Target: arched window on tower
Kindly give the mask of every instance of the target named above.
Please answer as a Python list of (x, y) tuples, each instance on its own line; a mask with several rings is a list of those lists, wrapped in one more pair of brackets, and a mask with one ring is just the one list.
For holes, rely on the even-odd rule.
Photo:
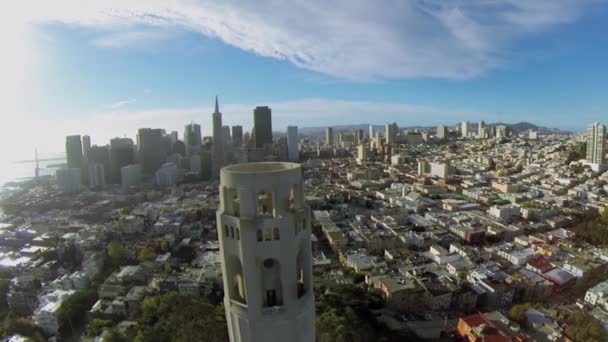
[(263, 306), (268, 307), (279, 306), (283, 305), (282, 293), (282, 289), (280, 277), (280, 265), (278, 261), (274, 259), (267, 259), (263, 261), (262, 268), (262, 292)]
[(232, 226), (230, 226), (230, 236), (231, 238), (235, 238), (234, 227)]
[(306, 293), (306, 286), (304, 270), (305, 263), (303, 258), (303, 254), (302, 251), (299, 251), (297, 257), (296, 269), (297, 283), (297, 294), (298, 298), (299, 298), (303, 297)]
[(265, 228), (264, 231), (264, 240), (267, 241), (271, 241), (272, 239), (272, 229), (270, 228)]
[(256, 236), (257, 236), (257, 240), (258, 242), (262, 242), (263, 240), (263, 233), (261, 229), (257, 229)]
[(273, 236), (274, 240), (280, 240), (280, 233), (279, 228), (275, 227), (273, 230)]
[(231, 256), (227, 258), (227, 265), (228, 279), (230, 283), (227, 290), (228, 290), (229, 298), (246, 305), (246, 297), (243, 276), (243, 272), (241, 263), (239, 259), (235, 256)]
[(258, 193), (258, 197), (257, 210), (259, 215), (273, 215), (274, 211), (272, 193), (262, 191), (262, 192)]

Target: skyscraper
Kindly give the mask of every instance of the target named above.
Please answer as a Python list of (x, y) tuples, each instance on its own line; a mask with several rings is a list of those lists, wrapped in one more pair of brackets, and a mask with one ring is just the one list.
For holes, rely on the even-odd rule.
[[(89, 166), (95, 166), (96, 168), (103, 167), (103, 173), (97, 172), (98, 176), (104, 178), (104, 185), (106, 181), (106, 177), (110, 174), (110, 150), (109, 146), (101, 146), (93, 145), (90, 149), (87, 170), (88, 175), (91, 175), (91, 171), (89, 170)], [(94, 180), (89, 179), (89, 183)]]
[(605, 143), (606, 127), (599, 123), (594, 123), (588, 127), (587, 138), (587, 161), (594, 164), (605, 164), (606, 142)]
[(392, 123), (390, 124), (386, 124), (385, 133), (386, 139), (386, 143), (390, 145), (395, 144), (397, 141), (397, 137), (399, 129), (398, 125), (396, 123)]
[(462, 137), (466, 138), (468, 137), (470, 133), (470, 129), (469, 125), (470, 125), (468, 121), (463, 121), (461, 124), (461, 131)]
[(133, 141), (129, 138), (115, 138), (110, 140), (110, 181), (113, 183), (120, 184), (122, 180), (122, 168), (126, 166), (130, 165), (134, 163), (134, 145)]
[(448, 130), (446, 126), (440, 125), (437, 128), (437, 138), (441, 140), (445, 140), (447, 138), (448, 134)]
[(486, 128), (485, 123), (484, 121), (480, 121), (478, 124), (478, 128), (477, 132), (478, 138), (482, 139), (486, 138)]
[(370, 140), (374, 139), (374, 127), (373, 125), (369, 125), (369, 140), (372, 141)]
[(358, 145), (362, 143), (364, 138), (363, 137), (363, 130), (361, 129), (356, 129), (354, 132), (354, 134), (353, 141), (355, 145)]
[(217, 95), (215, 98), (215, 109), (212, 115), (212, 119), (213, 123), (212, 128), (213, 139), (212, 156), (212, 170), (213, 178), (219, 177), (219, 172), (224, 162), (224, 140), (223, 136), (222, 115), (219, 109), (219, 105)]
[(287, 137), (288, 159), (290, 161), (299, 161), (298, 135), (298, 126), (287, 126)]
[(327, 146), (333, 146), (334, 144), (334, 139), (333, 128), (329, 127), (326, 128), (325, 137), (325, 142)]
[(82, 137), (82, 141), (83, 155), (83, 159), (85, 162), (88, 161), (88, 157), (89, 151), (91, 147), (91, 141), (90, 136), (86, 135), (85, 135), (83, 136)]
[(83, 156), (81, 136), (79, 135), (66, 136), (66, 150), (67, 168), (76, 168), (80, 169), (83, 165)]
[(312, 261), (310, 239), (310, 214), (304, 200), (302, 170), (300, 164), (290, 163), (267, 162), (238, 164), (221, 169), (220, 194), (220, 206), (217, 213), (217, 225), (222, 262), (222, 274), (224, 285), (224, 303), (230, 342), (276, 341), (315, 342), (315, 313), (312, 280)]
[(231, 145), (231, 131), (230, 126), (222, 126), (222, 133), (224, 141), (224, 146)]
[(236, 126), (232, 126), (232, 142), (234, 147), (241, 147), (243, 144), (243, 130), (242, 126), (238, 125), (234, 125)]
[[(201, 126), (198, 124), (191, 123), (186, 125), (184, 129), (184, 143), (186, 147), (186, 155), (189, 156), (194, 152), (198, 150), (199, 147), (202, 143)], [(172, 142), (172, 146), (173, 144), (176, 142)]]
[(153, 174), (162, 165), (165, 160), (165, 150), (163, 140), (164, 130), (160, 129), (142, 128), (138, 130), (137, 139), (137, 143), (138, 147), (140, 164), (142, 165), (142, 172), (146, 174)]
[(254, 109), (254, 116), (253, 139), (255, 148), (261, 148), (268, 144), (272, 144), (273, 141), (272, 136), (272, 118), (271, 109), (266, 106), (259, 106)]

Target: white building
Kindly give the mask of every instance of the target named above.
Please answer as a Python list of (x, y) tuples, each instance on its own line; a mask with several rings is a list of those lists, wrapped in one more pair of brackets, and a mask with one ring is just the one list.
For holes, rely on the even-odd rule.
[(56, 178), (58, 186), (60, 191), (70, 193), (74, 193), (80, 191), (82, 186), (81, 179), (81, 170), (78, 168), (67, 168), (65, 169), (58, 169), (56, 172)]
[(437, 128), (437, 132), (436, 134), (437, 138), (441, 140), (445, 140), (448, 136), (448, 129), (446, 126), (440, 125)]
[(121, 168), (121, 172), (122, 188), (127, 189), (133, 186), (137, 186), (141, 184), (142, 178), (142, 170), (140, 164), (131, 164)]
[(106, 177), (104, 167), (104, 165), (99, 163), (91, 163), (88, 167), (89, 187), (93, 189), (100, 189), (105, 187), (106, 183)]
[(461, 133), (462, 137), (466, 137), (465, 138), (469, 136), (471, 132), (470, 131), (470, 123), (467, 121), (465, 121), (461, 123)]
[(156, 171), (155, 176), (156, 185), (160, 187), (168, 187), (175, 186), (179, 180), (179, 168), (173, 163), (165, 163)]
[(589, 289), (585, 294), (584, 301), (592, 306), (600, 306), (603, 310), (608, 310), (608, 281), (604, 281)]
[(59, 309), (64, 300), (71, 296), (76, 291), (70, 290), (65, 291), (61, 290), (56, 290), (40, 297), (40, 303), (38, 307), (34, 312), (33, 319), (37, 325), (47, 334), (53, 336), (58, 334), (59, 326), (59, 321), (58, 317), (59, 313)]
[(368, 159), (368, 153), (367, 146), (363, 144), (362, 144), (358, 146), (357, 151), (357, 161), (359, 162), (364, 161)]
[(447, 178), (451, 173), (451, 168), (449, 164), (445, 163), (431, 162), (430, 165), (430, 173), (432, 177)]
[(229, 165), (221, 170), (220, 191), (220, 207), (217, 213), (218, 232), (222, 256), (222, 269), (225, 294), (224, 300), (230, 340), (234, 342), (277, 341), (315, 341), (315, 313), (312, 283), (311, 229), (309, 209), (304, 202), (302, 172), (300, 164), (271, 162)]
[(605, 164), (606, 142), (605, 143), (606, 135), (606, 127), (598, 123), (594, 123), (588, 127), (587, 138), (587, 156), (586, 158), (589, 163), (601, 165)]
[(299, 161), (298, 133), (298, 126), (287, 126), (287, 143), (288, 161)]
[(492, 216), (506, 222), (510, 221), (511, 219), (520, 215), (521, 211), (519, 206), (511, 204), (497, 206), (496, 205), (491, 207), (488, 212)]

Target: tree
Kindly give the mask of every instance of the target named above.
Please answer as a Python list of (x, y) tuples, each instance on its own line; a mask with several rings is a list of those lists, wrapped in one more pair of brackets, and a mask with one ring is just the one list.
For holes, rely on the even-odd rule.
[(3, 336), (20, 335), (31, 339), (36, 342), (42, 342), (46, 341), (46, 339), (40, 328), (30, 319), (22, 318), (9, 318), (5, 319), (3, 326)]
[(108, 246), (107, 251), (108, 249), (108, 255), (112, 264), (116, 267), (122, 265), (126, 262), (127, 256), (127, 252), (124, 246), (120, 242), (116, 241), (112, 241)]
[(140, 329), (134, 340), (139, 342), (148, 341), (152, 342), (159, 341), (187, 341), (218, 342), (228, 340), (228, 332), (223, 310), (221, 306), (216, 307), (198, 300), (193, 295), (173, 292), (160, 296), (153, 297), (145, 301), (142, 307), (142, 316), (139, 322)]
[(364, 288), (353, 284), (339, 284), (331, 282), (315, 283), (316, 303), (316, 325), (319, 341), (342, 341), (346, 342), (355, 341), (377, 341), (383, 333), (375, 324), (375, 319), (371, 310), (382, 307), (382, 299), (376, 291), (368, 291)]
[(603, 328), (602, 323), (600, 322), (594, 317), (584, 312), (575, 312), (567, 317), (566, 322), (568, 324), (566, 328), (566, 335), (576, 342), (585, 342), (604, 341), (608, 340), (608, 335)]
[(154, 249), (150, 247), (145, 247), (140, 251), (138, 255), (138, 260), (139, 258), (140, 262), (149, 261), (156, 259), (157, 255)]
[(60, 330), (64, 333), (71, 333), (77, 325), (83, 323), (86, 313), (97, 300), (98, 298), (97, 292), (93, 289), (86, 289), (84, 290), (79, 290), (63, 301), (59, 309), (58, 318), (60, 326)]
[(10, 281), (7, 279), (0, 278), (0, 313), (4, 314), (8, 309), (7, 298), (7, 294), (9, 289), (9, 285)]
[(101, 319), (94, 319), (88, 324), (87, 328), (86, 335), (90, 337), (95, 337), (100, 335), (103, 333), (104, 329), (112, 327), (114, 325), (113, 321), (109, 320)]

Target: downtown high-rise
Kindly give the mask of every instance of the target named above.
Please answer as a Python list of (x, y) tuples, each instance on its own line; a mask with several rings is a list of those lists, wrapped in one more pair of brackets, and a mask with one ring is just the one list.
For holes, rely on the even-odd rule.
[(599, 123), (594, 123), (588, 127), (587, 136), (587, 154), (586, 158), (589, 163), (596, 164), (605, 164), (606, 142), (605, 143), (606, 131), (606, 127)]
[(262, 148), (266, 145), (270, 145), (273, 141), (272, 136), (272, 114), (271, 109), (267, 106), (259, 106), (254, 109), (253, 126), (253, 139), (255, 148)]
[(219, 172), (224, 163), (224, 142), (222, 120), (222, 115), (219, 109), (219, 105), (217, 95), (215, 98), (215, 106), (214, 111), (212, 115), (212, 132), (213, 136), (212, 159), (212, 178), (219, 178)]

